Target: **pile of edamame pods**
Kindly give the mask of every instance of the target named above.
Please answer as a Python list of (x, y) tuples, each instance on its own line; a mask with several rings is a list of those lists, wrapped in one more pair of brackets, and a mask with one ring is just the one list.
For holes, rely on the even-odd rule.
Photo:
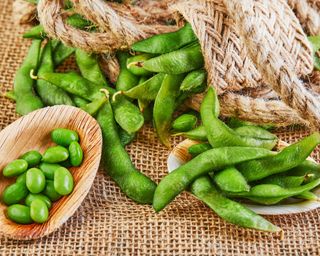
[[(9, 95), (17, 101), (17, 113), (24, 114), (46, 105), (74, 105), (83, 109), (95, 117), (100, 125), (103, 136), (103, 151), (102, 162), (108, 174), (128, 197), (140, 204), (152, 204), (156, 212), (160, 211), (184, 190), (188, 190), (205, 203), (217, 214), (227, 221), (245, 227), (274, 232), (280, 229), (235, 200), (239, 198), (262, 204), (276, 204), (289, 197), (296, 197), (315, 200), (317, 196), (310, 191), (320, 184), (320, 166), (306, 159), (320, 142), (320, 134), (316, 133), (278, 152), (271, 151), (277, 143), (277, 137), (264, 128), (231, 120), (226, 124), (218, 118), (220, 110), (216, 93), (213, 88), (208, 89), (200, 109), (201, 125), (194, 114), (185, 114), (172, 121), (175, 114), (187, 97), (207, 90), (206, 73), (203, 67), (204, 62), (199, 43), (188, 22), (184, 27), (175, 32), (157, 35), (133, 44), (129, 52), (118, 51), (117, 56), (120, 66), (120, 73), (113, 88), (102, 72), (96, 55), (68, 47), (57, 41), (46, 39), (46, 45), (41, 49), (42, 39), (45, 35), (40, 26), (40, 32), (28, 33), (28, 37), (33, 39), (29, 52), (15, 78), (14, 89)], [(173, 133), (204, 142), (189, 148), (189, 152), (194, 156), (192, 160), (167, 175), (158, 185), (134, 167), (124, 146), (131, 142), (144, 123), (151, 120), (161, 142), (166, 146), (170, 147), (170, 137)], [(73, 71), (62, 73), (56, 72), (56, 68), (73, 53), (80, 72)]]
[(28, 151), (19, 157), (21, 158), (11, 161), (3, 170), (3, 176), (9, 178), (16, 177), (15, 183), (6, 187), (2, 194), (2, 200), (8, 207), (6, 210), (6, 215), (10, 220), (20, 224), (43, 223), (47, 221), (49, 217), (49, 210), (54, 202), (58, 200), (63, 196), (69, 195), (72, 192), (74, 184), (73, 177), (67, 168), (72, 166), (77, 167), (81, 165), (83, 158), (83, 152), (79, 143), (79, 137), (77, 132), (59, 127), (51, 132), (51, 139), (58, 145), (48, 148), (42, 156), (37, 150)]

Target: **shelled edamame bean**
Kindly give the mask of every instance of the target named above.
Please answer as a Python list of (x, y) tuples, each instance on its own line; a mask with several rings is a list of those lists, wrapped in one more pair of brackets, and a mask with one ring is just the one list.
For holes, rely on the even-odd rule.
[(49, 147), (42, 156), (38, 151), (34, 150), (29, 151), (21, 155), (20, 158), (9, 163), (3, 170), (3, 175), (8, 178), (12, 177), (16, 177), (16, 182), (6, 187), (2, 194), (2, 202), (8, 206), (6, 212), (6, 216), (11, 220), (18, 224), (43, 223), (47, 221), (49, 216), (49, 210), (52, 206), (52, 203), (62, 197), (72, 193), (74, 186), (73, 176), (69, 170), (61, 165), (67, 160), (70, 160), (70, 164), (75, 167), (80, 166), (83, 160), (83, 152), (79, 142), (79, 137), (78, 132), (64, 128), (57, 128), (51, 132), (51, 138), (58, 146)]

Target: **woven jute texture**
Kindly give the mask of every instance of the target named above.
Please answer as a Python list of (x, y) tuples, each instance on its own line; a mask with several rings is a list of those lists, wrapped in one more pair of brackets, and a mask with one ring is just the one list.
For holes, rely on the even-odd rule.
[[(208, 208), (189, 194), (184, 193), (180, 196), (167, 208), (159, 214), (155, 214), (149, 206), (137, 205), (123, 195), (103, 170), (99, 171), (92, 188), (82, 205), (76, 212), (61, 228), (50, 235), (38, 240), (20, 242), (0, 237), (0, 255), (7, 255), (320, 255), (320, 210), (316, 210), (306, 213), (287, 216), (270, 216), (266, 218), (278, 225), (284, 230), (284, 236), (282, 240), (279, 235), (242, 229), (227, 223), (219, 218)], [(11, 0), (0, 1), (0, 19), (1, 23), (0, 32), (0, 75), (1, 93), (11, 88), (14, 74), (16, 70), (20, 65), (30, 43), (28, 40), (22, 40), (21, 35), (26, 27), (15, 26), (11, 20)], [(146, 127), (139, 134), (137, 139), (128, 149), (136, 166), (158, 182), (166, 173), (166, 161), (169, 151), (160, 145), (151, 127)], [(14, 105), (9, 100), (0, 97), (0, 130), (18, 118), (14, 111)], [(288, 142), (295, 141), (309, 132), (301, 130), (284, 130), (278, 130), (279, 137)], [(320, 154), (318, 150), (312, 155), (319, 161)], [(173, 144), (177, 144), (182, 138), (176, 138)]]

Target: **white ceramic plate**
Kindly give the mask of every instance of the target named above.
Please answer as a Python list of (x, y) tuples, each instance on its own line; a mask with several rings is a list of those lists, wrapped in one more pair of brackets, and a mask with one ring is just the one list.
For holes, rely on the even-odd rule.
[[(320, 201), (311, 201), (305, 200), (307, 201), (302, 201), (290, 203), (284, 203), (280, 205), (276, 205), (266, 206), (254, 204), (244, 204), (249, 208), (259, 214), (270, 215), (279, 215), (296, 213), (300, 213), (312, 210), (320, 207)], [(168, 172), (170, 172), (174, 170), (183, 164), (191, 159), (190, 153), (189, 155), (187, 150), (189, 146), (199, 143), (192, 140), (186, 139), (180, 143), (173, 149), (168, 158), (167, 162)], [(288, 144), (280, 140), (278, 148), (281, 148), (288, 145)], [(314, 191), (320, 198), (320, 188)], [(308, 159), (313, 160), (312, 157)]]

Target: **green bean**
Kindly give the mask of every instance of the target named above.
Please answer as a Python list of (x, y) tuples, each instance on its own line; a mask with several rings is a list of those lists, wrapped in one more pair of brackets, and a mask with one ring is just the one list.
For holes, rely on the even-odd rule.
[(75, 52), (75, 48), (70, 47), (65, 45), (62, 43), (60, 43), (55, 49), (53, 55), (53, 60), (55, 67), (59, 66), (60, 65), (71, 55)]
[(54, 147), (50, 147), (44, 152), (43, 156), (42, 161), (48, 163), (56, 163), (65, 161), (69, 156), (69, 153), (67, 149), (61, 146), (52, 146)]
[(231, 146), (251, 146), (264, 148), (271, 149), (274, 147), (274, 142), (270, 144), (268, 140), (253, 137), (243, 136), (240, 135), (230, 128), (220, 120), (216, 116), (214, 109), (216, 105), (217, 97), (215, 90), (211, 86), (207, 93), (202, 102), (200, 111), (203, 124), (207, 133), (208, 140), (212, 147)]
[[(36, 80), (36, 89), (40, 97), (44, 104), (49, 106), (58, 105), (69, 105), (74, 106), (73, 102), (69, 95), (62, 89), (49, 82), (42, 80)], [(52, 50), (51, 43), (49, 40), (43, 49), (41, 59), (41, 63), (38, 71), (38, 75), (41, 76), (43, 73), (52, 72), (54, 71), (54, 64), (52, 58)]]
[(310, 154), (313, 150), (320, 142), (320, 133), (315, 133), (300, 141), (285, 148), (279, 153), (273, 156), (263, 159), (251, 161), (244, 163), (239, 164), (237, 167), (243, 174), (247, 181), (251, 181), (258, 180), (264, 178), (273, 174), (284, 172), (293, 168), (297, 166), (303, 162)]
[(28, 167), (33, 167), (37, 165), (41, 162), (42, 156), (39, 152), (35, 150), (32, 150), (25, 153), (18, 158), (23, 159), (28, 162)]
[(55, 201), (56, 201), (62, 197), (55, 189), (54, 186), (54, 181), (52, 180), (47, 180), (46, 182), (46, 186), (43, 192), (43, 194), (47, 196), (50, 200), (54, 202)]
[(46, 204), (43, 200), (38, 199), (34, 199), (36, 200), (33, 200), (30, 206), (30, 216), (33, 221), (40, 224), (46, 222), (49, 216), (49, 213), (48, 208)]
[(153, 207), (157, 212), (161, 210), (169, 203), (180, 193), (184, 190), (197, 178), (214, 170), (253, 159), (256, 159), (269, 156), (272, 152), (262, 148), (240, 147), (223, 147), (221, 148), (215, 148), (207, 151), (197, 156), (188, 162), (178, 168), (162, 179), (155, 192), (153, 202)]
[(211, 145), (208, 143), (198, 143), (200, 144), (195, 144), (189, 147), (188, 149), (188, 153), (192, 155), (192, 157), (194, 157), (208, 150), (212, 149)]
[(165, 76), (165, 74), (159, 73), (142, 83), (126, 91), (122, 91), (123, 94), (131, 98), (150, 101), (155, 99), (160, 89), (160, 88)]
[(180, 88), (181, 91), (193, 91), (191, 92), (198, 91), (202, 91), (203, 89), (203, 84), (205, 84), (206, 80), (206, 76), (207, 74), (205, 70), (203, 69), (198, 69), (200, 70), (195, 70), (189, 73), (182, 82)]
[(90, 81), (95, 82), (93, 83), (98, 84), (101, 86), (108, 86), (107, 80), (106, 79), (100, 67), (97, 59), (97, 55), (93, 54), (86, 53), (86, 52), (80, 49), (76, 49), (75, 53), (76, 61), (77, 64), (83, 77)]
[(90, 21), (86, 19), (81, 15), (77, 13), (76, 13), (74, 14), (73, 14), (68, 17), (67, 16), (66, 23), (69, 25), (76, 28), (84, 30), (92, 30), (96, 28), (96, 26)]
[(33, 221), (30, 216), (30, 208), (27, 206), (19, 204), (15, 204), (10, 206), (9, 206), (6, 211), (6, 216), (11, 220), (17, 223), (22, 224), (31, 224)]
[(172, 125), (172, 129), (175, 131), (185, 132), (194, 129), (198, 121), (196, 116), (191, 114), (182, 114), (173, 121)]
[(141, 55), (136, 55), (128, 58), (127, 61), (127, 69), (133, 74), (139, 76), (147, 76), (152, 74), (153, 73), (147, 70), (143, 67), (143, 63), (154, 56), (155, 55), (147, 54), (139, 54)]
[(139, 78), (130, 72), (127, 68), (127, 60), (130, 55), (126, 52), (118, 52), (117, 55), (118, 61), (119, 59), (120, 71), (119, 76), (118, 76), (116, 84), (116, 89), (119, 91), (125, 91), (129, 90), (134, 87), (139, 83)]
[(54, 173), (54, 178), (53, 182), (54, 186), (54, 189), (58, 194), (63, 195), (67, 195), (71, 193), (74, 187), (74, 182), (72, 174), (69, 171), (69, 170), (64, 167), (59, 167), (61, 168), (56, 169)]
[(23, 34), (23, 38), (42, 39), (43, 39), (47, 37), (47, 35), (44, 30), (43, 26), (40, 24), (38, 25), (37, 25), (33, 27)]
[(81, 147), (79, 143), (74, 141), (70, 143), (69, 148), (69, 153), (70, 157), (69, 159), (72, 166), (80, 166), (83, 160), (83, 152)]
[(25, 184), (21, 183), (15, 183), (6, 187), (2, 194), (2, 200), (6, 205), (10, 205), (18, 203), (25, 198), (28, 194), (28, 190)]
[(118, 184), (121, 189), (128, 197), (141, 204), (151, 204), (156, 185), (151, 179), (138, 171), (133, 165), (129, 156), (121, 144), (114, 119), (112, 109), (110, 104), (108, 103), (98, 112), (97, 120), (101, 127), (103, 138), (103, 165), (112, 179)]
[(46, 196), (42, 194), (34, 194), (30, 193), (26, 198), (25, 200), (25, 204), (30, 207), (31, 203), (36, 199), (40, 199), (40, 200), (44, 201), (48, 208), (49, 209), (51, 208), (52, 204), (50, 199)]
[(199, 178), (192, 183), (191, 187), (191, 191), (195, 196), (206, 204), (218, 215), (222, 218), (231, 223), (244, 227), (256, 229), (265, 231), (276, 232), (282, 230), (274, 225), (244, 206), (223, 196), (217, 190), (211, 183), (210, 179), (204, 176)]
[(192, 29), (190, 24), (186, 22), (185, 26), (178, 30), (178, 31), (167, 33), (156, 35), (144, 40), (139, 41), (133, 44), (131, 48), (135, 51), (142, 52), (157, 54), (161, 54), (170, 52), (178, 49), (188, 44), (197, 40), (197, 38)]
[(26, 172), (25, 172), (21, 174), (17, 177), (16, 182), (17, 183), (23, 183), (21, 184), (26, 185)]
[(236, 168), (232, 166), (233, 167), (228, 167), (220, 171), (216, 174), (213, 176), (213, 180), (222, 191), (231, 192), (238, 192), (249, 191), (250, 187), (241, 173)]
[(29, 191), (32, 193), (36, 194), (42, 192), (45, 187), (46, 183), (45, 177), (43, 173), (40, 169), (36, 168), (32, 168), (28, 170), (26, 174), (26, 185)]
[(168, 74), (180, 74), (188, 72), (197, 69), (202, 68), (204, 64), (203, 56), (202, 55), (200, 46), (201, 45), (197, 44), (192, 46), (168, 53), (150, 59), (142, 63), (143, 68), (152, 72), (160, 72)]
[(57, 168), (61, 167), (62, 166), (58, 164), (54, 164), (42, 162), (39, 166), (39, 167), (44, 174), (47, 180), (50, 179), (48, 180), (53, 180), (54, 178), (54, 173)]
[(179, 90), (181, 82), (185, 75), (165, 75), (161, 87), (157, 96), (156, 97), (153, 110), (154, 122), (155, 128), (157, 132), (158, 136), (160, 140), (164, 145), (168, 147), (170, 146), (169, 135), (169, 131), (171, 127), (171, 122), (173, 113), (177, 106), (177, 99), (180, 94), (180, 90)]
[(29, 113), (35, 110), (43, 107), (43, 104), (39, 97), (34, 94), (33, 88), (34, 82), (30, 75), (31, 70), (36, 70), (39, 62), (40, 48), (41, 44), (41, 40), (33, 40), (32, 44), (26, 57), (23, 63), (16, 73), (14, 80), (14, 93), (16, 97), (16, 110), (18, 114), (24, 115)]

